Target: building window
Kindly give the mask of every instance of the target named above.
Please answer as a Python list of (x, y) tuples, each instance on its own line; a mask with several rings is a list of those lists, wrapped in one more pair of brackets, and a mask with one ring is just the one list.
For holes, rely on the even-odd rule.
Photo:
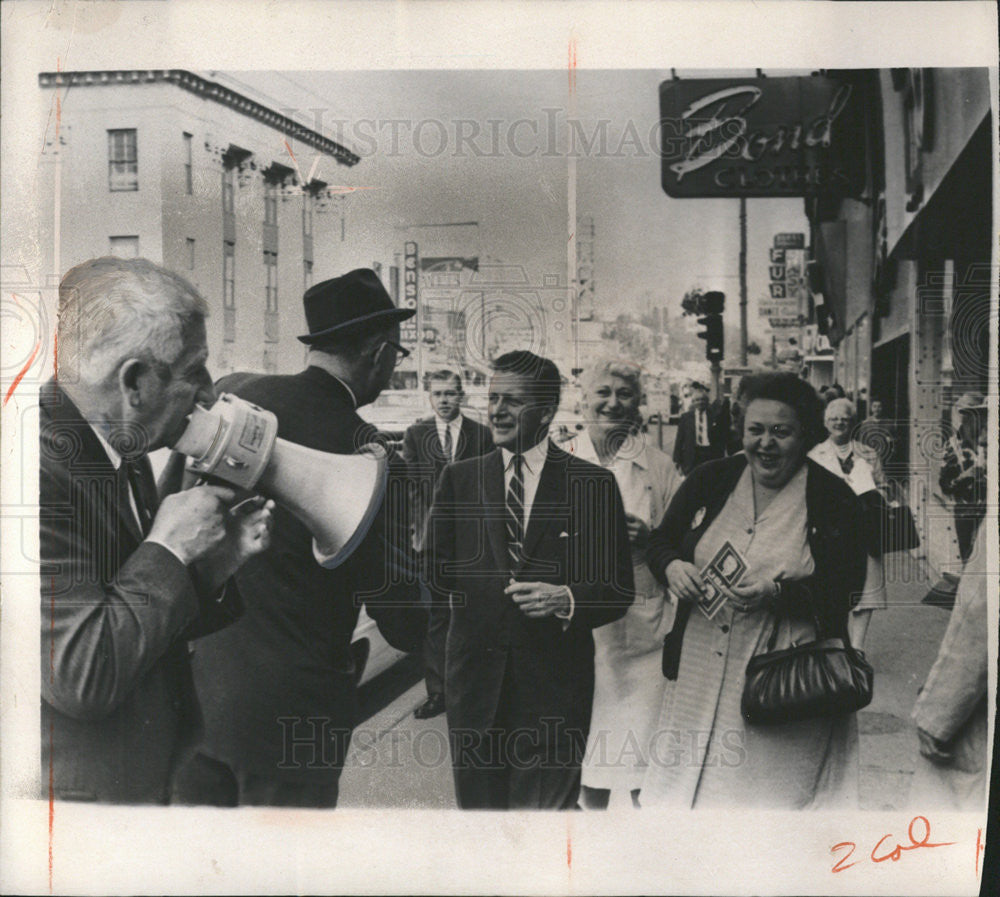
[(186, 238), (186, 246), (188, 270), (194, 270), (196, 266), (196, 242), (194, 238)]
[(223, 213), (231, 215), (234, 213), (235, 168), (228, 166), (223, 169), (222, 180), (222, 193)]
[(193, 135), (184, 131), (183, 135), (184, 151), (184, 161), (185, 191), (190, 196), (193, 192), (193, 177), (192, 173), (193, 151)]
[(108, 130), (109, 162), (109, 188), (110, 192), (133, 191), (138, 191), (137, 160), (137, 129)]
[(277, 312), (278, 308), (277, 256), (277, 253), (273, 252), (265, 251), (263, 255), (266, 274), (266, 311), (270, 313)]
[(278, 184), (273, 181), (265, 181), (264, 206), (264, 224), (277, 226), (278, 188)]
[(139, 258), (139, 236), (111, 236), (109, 239), (109, 255), (116, 256), (122, 258)]
[(307, 192), (303, 195), (303, 236), (307, 238), (311, 237), (313, 233), (313, 195)]
[(224, 241), (223, 246), (224, 250), (223, 269), (224, 280), (223, 289), (223, 304), (225, 308), (235, 309), (235, 243), (230, 241)]
[(313, 275), (313, 262), (310, 260), (304, 260), (303, 265), (303, 277), (304, 289), (308, 289), (312, 285)]

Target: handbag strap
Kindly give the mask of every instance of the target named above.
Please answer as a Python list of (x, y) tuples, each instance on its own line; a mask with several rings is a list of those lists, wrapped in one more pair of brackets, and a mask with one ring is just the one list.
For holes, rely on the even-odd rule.
[[(766, 644), (766, 650), (768, 654), (774, 650), (777, 640), (778, 631), (783, 618), (774, 613), (774, 622), (771, 633)], [(820, 622), (810, 599), (810, 608), (815, 630), (817, 640), (821, 640), (823, 636)], [(850, 650), (850, 643), (847, 634), (847, 628), (845, 625), (844, 632), (844, 638), (845, 646)]]

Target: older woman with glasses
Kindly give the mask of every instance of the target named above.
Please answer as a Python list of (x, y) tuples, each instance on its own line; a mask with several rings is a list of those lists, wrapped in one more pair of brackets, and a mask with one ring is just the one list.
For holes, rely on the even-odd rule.
[[(846, 481), (857, 496), (867, 496), (886, 489), (887, 485), (878, 454), (874, 449), (853, 438), (856, 431), (857, 416), (854, 404), (845, 398), (838, 398), (830, 402), (825, 409), (824, 422), (829, 437), (810, 451), (809, 457)], [(878, 526), (870, 531), (867, 549), (867, 568), (864, 592), (860, 601), (853, 609), (849, 621), (848, 632), (853, 646), (859, 649), (863, 648), (872, 613), (876, 609), (885, 609), (887, 602)]]
[[(663, 673), (677, 680), (664, 705), (640, 795), (642, 807), (800, 809), (853, 803), (857, 797), (858, 741), (855, 714), (839, 714), (772, 725), (750, 725), (740, 713), (747, 663), (763, 650), (773, 632), (779, 649), (825, 637), (844, 637), (851, 608), (865, 581), (865, 553), (859, 500), (841, 479), (806, 457), (822, 436), (821, 403), (813, 388), (793, 373), (769, 372), (747, 376), (741, 385), (743, 408), (743, 453), (697, 467), (680, 487), (660, 525), (651, 534), (648, 555), (651, 569), (680, 602), (674, 627), (664, 644)], [(696, 607), (707, 591), (701, 572), (726, 545), (735, 550), (747, 568), (711, 618)]]
[(595, 630), (595, 691), (590, 732), (582, 773), (581, 803), (588, 809), (606, 809), (613, 793), (630, 794), (635, 802), (645, 769), (647, 744), (657, 718), (667, 684), (659, 672), (663, 639), (673, 622), (673, 608), (665, 599), (665, 590), (653, 576), (644, 558), (649, 532), (659, 522), (682, 479), (671, 458), (651, 444), (640, 428), (641, 375), (639, 366), (626, 362), (602, 361), (584, 375), (585, 429), (563, 448), (612, 471), (623, 498), (632, 551), (636, 595), (624, 618)]

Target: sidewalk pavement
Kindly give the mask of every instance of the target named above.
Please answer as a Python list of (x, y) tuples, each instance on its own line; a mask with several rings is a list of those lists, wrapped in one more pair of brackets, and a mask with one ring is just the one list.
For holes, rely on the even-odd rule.
[[(888, 609), (874, 614), (865, 645), (866, 655), (875, 668), (875, 694), (872, 704), (858, 714), (860, 738), (860, 810), (903, 810), (919, 803), (919, 795), (910, 794), (918, 749), (916, 730), (909, 716), (919, 691), (933, 663), (950, 614), (941, 608), (920, 604), (933, 582), (923, 565), (902, 554), (887, 557)], [(447, 809), (455, 807), (445, 716), (417, 721), (411, 713), (426, 697), (422, 680), (410, 685), (404, 682), (397, 697), (365, 721), (355, 731), (341, 784), (340, 807)]]
[(933, 664), (949, 618), (949, 611), (920, 603), (936, 580), (923, 564), (902, 553), (885, 557), (888, 609), (874, 613), (865, 646), (865, 654), (875, 669), (874, 698), (870, 706), (858, 714), (861, 760), (859, 809), (864, 810), (888, 810), (905, 809), (919, 803), (919, 795), (911, 794), (911, 784), (918, 754), (917, 730), (909, 718), (917, 695)]

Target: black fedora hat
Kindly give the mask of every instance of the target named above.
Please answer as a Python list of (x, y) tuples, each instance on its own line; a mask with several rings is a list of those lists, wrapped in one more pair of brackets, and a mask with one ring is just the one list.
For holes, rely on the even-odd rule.
[(401, 309), (396, 307), (373, 269), (358, 268), (339, 277), (324, 281), (309, 288), (303, 296), (304, 310), (309, 333), (297, 338), (305, 344), (319, 343), (334, 334), (356, 329), (375, 322), (390, 324), (410, 318), (416, 313), (416, 309)]

